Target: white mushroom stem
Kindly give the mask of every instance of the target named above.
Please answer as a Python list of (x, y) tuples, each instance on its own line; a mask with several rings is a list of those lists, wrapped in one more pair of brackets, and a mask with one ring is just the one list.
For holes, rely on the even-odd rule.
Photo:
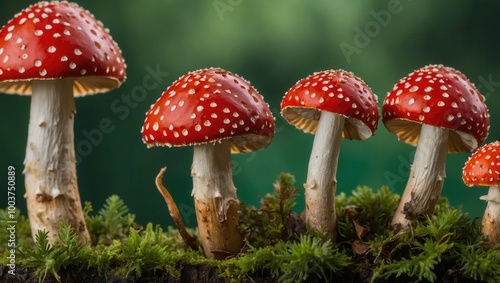
[(208, 258), (224, 259), (230, 256), (234, 256), (238, 254), (243, 244), (242, 236), (238, 229), (238, 223), (239, 217), (238, 212), (239, 202), (236, 195), (236, 189), (233, 183), (232, 175), (233, 167), (231, 160), (230, 145), (229, 140), (223, 140), (212, 144), (203, 144), (194, 146), (194, 152), (192, 168), (193, 188), (192, 194), (195, 200), (195, 207), (200, 236), (200, 240), (203, 246), (205, 254)]
[(489, 242), (494, 243), (500, 243), (500, 186), (491, 186), (488, 191), (488, 195), (479, 198), (488, 202), (482, 221), (482, 234)]
[(330, 112), (322, 111), (320, 115), (310, 157), (308, 168), (307, 180), (305, 184), (306, 222), (310, 228), (314, 229), (323, 233), (329, 238), (334, 239), (336, 235), (336, 221), (335, 198), (337, 181), (336, 178), (337, 165), (345, 119), (344, 117)]
[(72, 79), (63, 79), (59, 80), (32, 81), (32, 96), (24, 172), (28, 213), (33, 239), (39, 230), (44, 230), (48, 232), (48, 238), (51, 243), (55, 240), (60, 223), (65, 223), (73, 226), (80, 238), (89, 240), (89, 235), (84, 220), (77, 183), (73, 128), (75, 111)]
[(420, 215), (433, 213), (435, 205), (440, 197), (445, 177), (446, 177), (445, 168), (446, 157), (448, 150), (448, 142), (449, 130), (423, 124), (420, 133), (409, 178), (404, 192), (392, 221), (392, 225), (398, 230), (405, 230), (409, 228)]

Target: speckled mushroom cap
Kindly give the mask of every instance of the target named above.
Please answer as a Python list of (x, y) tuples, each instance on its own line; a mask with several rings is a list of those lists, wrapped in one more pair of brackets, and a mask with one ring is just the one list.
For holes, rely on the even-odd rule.
[(472, 155), (465, 164), (462, 174), (462, 179), (467, 186), (500, 186), (500, 142), (496, 141), (485, 145), (480, 148), (474, 153)]
[(387, 129), (398, 136), (399, 140), (415, 146), (418, 141), (421, 125), (425, 124), (452, 130), (449, 135), (448, 152), (470, 152), (477, 148), (487, 137), (489, 129), (489, 117), (488, 110), (484, 102), (484, 98), (472, 83), (460, 72), (452, 68), (439, 65), (428, 65), (410, 74), (398, 82), (385, 98), (383, 104), (383, 121)]
[(74, 96), (80, 96), (102, 92), (118, 87), (126, 78), (126, 67), (120, 50), (100, 21), (96, 20), (92, 14), (73, 3), (53, 1), (55, 2), (41, 2), (31, 6), (19, 13), (3, 27), (0, 33), (0, 92), (12, 94), (31, 95), (31, 80), (50, 80), (71, 77), (75, 77), (74, 90)]
[(237, 75), (219, 68), (211, 68), (191, 72), (179, 78), (166, 90), (146, 114), (146, 118), (141, 131), (143, 140), (148, 147), (155, 146), (185, 146), (217, 142), (223, 139), (231, 139), (231, 153), (247, 152), (263, 148), (269, 145), (274, 135), (274, 118), (264, 98), (251, 86), (249, 82)]
[(315, 133), (320, 116), (321, 111), (332, 112), (347, 118), (344, 127), (342, 135), (344, 138), (362, 140), (372, 136), (376, 132), (379, 116), (377, 101), (377, 97), (363, 81), (352, 73), (342, 70), (328, 70), (317, 72), (305, 78), (300, 80), (293, 86), (288, 91), (283, 98), (281, 104), (281, 115), (291, 124), (307, 133)]

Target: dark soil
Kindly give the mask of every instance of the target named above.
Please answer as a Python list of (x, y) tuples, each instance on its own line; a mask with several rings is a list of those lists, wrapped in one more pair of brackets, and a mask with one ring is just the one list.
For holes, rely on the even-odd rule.
[[(210, 283), (225, 283), (224, 279), (218, 276), (215, 268), (211, 266), (187, 266), (182, 269), (181, 277), (177, 279), (173, 277), (165, 271), (161, 270), (153, 271), (144, 271), (139, 279), (132, 275), (126, 278), (120, 278), (113, 276), (106, 277), (100, 275), (95, 268), (85, 269), (81, 270), (76, 267), (61, 269), (58, 273), (61, 278), (60, 282), (69, 283), (102, 283), (100, 282), (113, 283), (146, 282), (148, 283), (193, 282), (201, 283), (205, 282)], [(34, 268), (24, 268), (20, 267), (15, 269), (15, 276), (8, 274), (9, 267), (4, 266), (0, 266), (0, 282), (19, 283), (38, 283)], [(259, 282), (264, 283), (271, 282), (275, 282), (273, 278), (255, 277), (244, 279), (243, 282)], [(54, 276), (49, 272), (44, 282), (57, 282)]]
[[(121, 278), (113, 276), (101, 276), (95, 268), (85, 269), (80, 269), (76, 267), (67, 268), (59, 270), (59, 274), (63, 283), (99, 283), (103, 282), (114, 283), (145, 282), (149, 283), (178, 282), (215, 283), (225, 283), (224, 278), (219, 277), (215, 267), (205, 265), (201, 266), (185, 266), (181, 273), (181, 277), (177, 279), (173, 277), (164, 270), (150, 271), (144, 271), (140, 279), (133, 275), (126, 278)], [(17, 283), (38, 283), (34, 268), (16, 268), (16, 276), (8, 275), (8, 267), (4, 266), (0, 266), (0, 282)], [(359, 266), (357, 272), (353, 273), (349, 272), (343, 274), (343, 276), (336, 276), (325, 282), (368, 282), (372, 272), (368, 270), (359, 270)], [(266, 283), (277, 282), (277, 280), (266, 275), (260, 275), (254, 274), (242, 279), (242, 283)], [(459, 283), (468, 282), (479, 282), (468, 279), (464, 279), (459, 276), (442, 275), (445, 276), (439, 276), (438, 282), (444, 282), (448, 283), (455, 282)], [(385, 282), (400, 282), (404, 283), (411, 282), (415, 282), (416, 278), (406, 278), (408, 277), (389, 280), (375, 280), (376, 283)], [(44, 282), (57, 282), (54, 276), (49, 272)], [(306, 282), (324, 282), (326, 281), (310, 278)]]

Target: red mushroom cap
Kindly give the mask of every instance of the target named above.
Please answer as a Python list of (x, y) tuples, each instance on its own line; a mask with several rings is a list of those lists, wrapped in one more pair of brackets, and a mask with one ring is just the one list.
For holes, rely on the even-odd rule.
[(75, 77), (74, 95), (79, 96), (106, 91), (117, 87), (125, 80), (126, 72), (126, 67), (120, 50), (100, 21), (96, 20), (92, 14), (73, 3), (61, 2), (41, 2), (31, 6), (19, 13), (3, 27), (0, 33), (0, 91), (5, 93), (31, 95), (31, 86), (30, 81), (35, 79), (44, 80), (57, 79), (71, 77)]
[(500, 186), (500, 142), (496, 141), (479, 148), (468, 160), (465, 164), (462, 174), (462, 179), (467, 186)]
[(245, 80), (237, 75), (218, 68), (211, 68), (191, 72), (179, 78), (167, 89), (146, 114), (146, 118), (141, 130), (143, 141), (149, 146), (185, 146), (215, 142), (224, 139), (231, 139), (231, 153), (252, 151), (265, 147), (270, 143), (274, 135), (274, 118), (262, 96)]
[(298, 81), (285, 95), (281, 103), (282, 114), (285, 119), (291, 124), (307, 133), (315, 133), (320, 115), (320, 111), (325, 111), (334, 113), (347, 117), (344, 129), (342, 134), (344, 138), (363, 140), (373, 135), (377, 128), (377, 124), (379, 117), (377, 102), (377, 97), (363, 81), (352, 73), (342, 70), (325, 70), (327, 71), (317, 72), (305, 78)]
[(483, 97), (472, 83), (460, 72), (452, 68), (439, 65), (428, 65), (412, 73), (400, 80), (388, 94), (383, 103), (383, 121), (387, 129), (398, 136), (400, 140), (413, 145), (417, 145), (421, 124), (425, 124), (452, 130), (449, 137), (448, 152), (469, 152), (477, 148), (487, 138), (489, 127), (489, 115)]

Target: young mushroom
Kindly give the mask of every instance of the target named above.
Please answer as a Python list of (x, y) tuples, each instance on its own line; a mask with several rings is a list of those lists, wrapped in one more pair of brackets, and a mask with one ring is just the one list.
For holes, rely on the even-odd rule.
[(468, 186), (489, 186), (488, 195), (479, 198), (488, 202), (482, 221), (482, 233), (489, 242), (496, 244), (500, 244), (500, 142), (496, 141), (479, 148), (468, 160), (465, 164), (462, 175), (464, 183)]
[(409, 228), (420, 215), (432, 213), (441, 193), (445, 175), (445, 164), (447, 152), (470, 152), (477, 148), (487, 137), (489, 126), (489, 115), (483, 97), (472, 83), (460, 72), (454, 69), (440, 65), (428, 65), (412, 73), (400, 80), (388, 94), (383, 103), (383, 121), (387, 129), (398, 136), (399, 140), (417, 147), (407, 184), (392, 222), (394, 229), (403, 231)]
[(223, 259), (238, 254), (243, 244), (242, 237), (238, 228), (238, 211), (239, 203), (232, 177), (233, 166), (231, 160), (231, 153), (249, 152), (263, 148), (269, 145), (274, 135), (274, 118), (262, 96), (245, 80), (237, 75), (218, 68), (211, 68), (191, 72), (178, 79), (167, 89), (146, 114), (146, 118), (141, 131), (143, 139), (148, 147), (157, 146), (179, 147), (192, 145), (194, 149), (192, 169), (193, 186), (192, 195), (194, 199), (200, 238), (205, 254), (208, 258)]
[(125, 78), (125, 66), (120, 50), (101, 23), (95, 19), (93, 15), (76, 4), (64, 2), (40, 2), (20, 12), (1, 29), (0, 34), (0, 92), (32, 96), (24, 172), (28, 213), (33, 239), (39, 230), (47, 230), (50, 243), (54, 241), (60, 222), (72, 225), (80, 238), (89, 238), (83, 216), (77, 182), (73, 127), (75, 111), (74, 97), (108, 91), (121, 85)]
[(307, 181), (304, 185), (306, 208), (305, 212), (306, 222), (311, 228), (324, 233), (326, 237), (334, 239), (336, 235), (336, 225), (335, 196), (337, 183), (336, 174), (341, 138), (364, 140), (374, 135), (379, 117), (377, 102), (377, 98), (366, 84), (352, 73), (341, 70), (328, 70), (315, 73), (297, 82), (286, 94), (281, 102), (282, 116), (291, 124), (307, 133), (315, 134), (308, 167)]

